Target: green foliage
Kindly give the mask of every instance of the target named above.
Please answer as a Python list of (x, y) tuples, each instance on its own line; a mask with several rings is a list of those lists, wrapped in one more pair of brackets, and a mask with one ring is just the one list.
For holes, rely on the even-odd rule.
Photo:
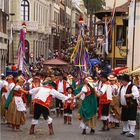
[(97, 11), (99, 11), (103, 9), (103, 6), (105, 6), (105, 0), (83, 0), (86, 8), (87, 8), (88, 14), (92, 14), (96, 12)]

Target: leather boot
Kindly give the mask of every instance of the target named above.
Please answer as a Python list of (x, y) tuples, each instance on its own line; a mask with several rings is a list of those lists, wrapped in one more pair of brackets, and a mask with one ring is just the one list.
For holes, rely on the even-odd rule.
[(49, 133), (50, 135), (54, 135), (53, 127), (52, 123), (50, 124), (48, 124), (49, 129)]
[(56, 114), (58, 118), (59, 116), (59, 109), (56, 109), (56, 113), (58, 114)]
[(72, 124), (71, 121), (72, 119), (69, 115), (68, 120), (68, 124), (71, 125)]
[(101, 131), (105, 131), (106, 121), (105, 120), (101, 121), (103, 122), (103, 126), (101, 130)]
[(29, 134), (32, 135), (30, 134), (34, 134), (34, 131), (35, 125), (31, 125)]
[(60, 110), (60, 114), (62, 118), (63, 115), (63, 110)]
[(67, 122), (67, 116), (64, 116), (64, 124), (68, 123)]
[(95, 130), (91, 128), (90, 133), (90, 134), (94, 134), (95, 132)]
[(109, 125), (109, 123), (107, 119), (105, 122), (106, 130), (109, 131), (110, 130)]
[(20, 129), (20, 125), (16, 125), (16, 129)]
[(17, 125), (12, 124), (12, 129), (15, 130), (16, 126)]
[(86, 129), (83, 129), (83, 130), (82, 134), (85, 135), (86, 135)]

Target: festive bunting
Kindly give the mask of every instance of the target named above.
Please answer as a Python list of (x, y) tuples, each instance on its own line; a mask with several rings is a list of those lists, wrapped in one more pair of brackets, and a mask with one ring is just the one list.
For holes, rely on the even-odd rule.
[(80, 30), (79, 31), (77, 43), (71, 56), (71, 63), (72, 61), (74, 65), (79, 68), (80, 72), (81, 75), (85, 74), (87, 72), (88, 60), (88, 50), (86, 46), (85, 45), (84, 30), (83, 18), (80, 16), (79, 21)]
[(20, 69), (25, 76), (27, 80), (28, 76), (31, 76), (31, 74), (29, 70), (28, 71), (28, 66), (27, 66), (25, 54), (26, 54), (26, 42), (25, 44), (26, 38), (26, 23), (25, 22), (21, 25), (24, 27), (20, 30), (20, 34), (19, 39), (20, 37), (19, 41), (18, 56), (18, 69), (19, 71)]

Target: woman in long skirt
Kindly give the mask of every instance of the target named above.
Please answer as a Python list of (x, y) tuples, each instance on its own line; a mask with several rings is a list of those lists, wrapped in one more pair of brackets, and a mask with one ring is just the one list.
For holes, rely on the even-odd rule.
[(80, 98), (82, 101), (82, 103), (80, 107), (79, 113), (81, 122), (80, 126), (83, 130), (82, 134), (86, 134), (86, 129), (88, 128), (92, 129), (90, 131), (91, 134), (94, 134), (95, 130), (94, 129), (96, 126), (96, 120), (97, 106), (97, 102), (94, 88), (93, 87), (93, 79), (90, 77), (86, 77), (84, 81), (84, 85), (80, 93), (75, 96), (75, 100), (76, 98)]
[(7, 115), (8, 116), (7, 119), (8, 123), (11, 124), (13, 129), (18, 129), (21, 127), (19, 126), (25, 124), (26, 116), (25, 117), (26, 109), (25, 104), (23, 102), (22, 96), (23, 94), (27, 94), (28, 92), (24, 90), (23, 89), (22, 87), (25, 81), (24, 77), (22, 76), (21, 75), (18, 79), (18, 80), (14, 88), (13, 92), (13, 96), (9, 105)]

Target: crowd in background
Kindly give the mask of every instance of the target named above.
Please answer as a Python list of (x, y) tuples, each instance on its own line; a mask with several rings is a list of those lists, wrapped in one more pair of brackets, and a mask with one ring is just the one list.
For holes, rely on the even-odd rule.
[[(82, 77), (69, 73), (64, 70), (56, 68), (48, 68), (46, 73), (38, 72), (33, 74), (29, 79), (25, 79), (25, 78), (21, 71), (17, 74), (11, 74), (6, 76), (3, 74), (1, 74), (0, 85), (1, 96), (2, 102), (1, 106), (2, 116), (3, 122), (5, 122), (14, 129), (19, 129), (21, 125), (25, 124), (26, 120), (26, 113), (28, 106), (33, 114), (34, 112), (34, 117), (32, 121), (32, 125), (30, 129), (30, 133), (33, 134), (35, 125), (38, 124), (38, 120), (41, 114), (43, 114), (44, 119), (47, 120), (50, 130), (50, 134), (53, 134), (52, 120), (50, 116), (49, 110), (55, 110), (57, 118), (59, 116), (64, 117), (64, 124), (72, 124), (72, 113), (74, 108), (78, 108), (78, 114), (80, 122), (80, 127), (83, 131), (82, 130), (82, 134), (86, 134), (87, 127), (91, 129), (90, 133), (92, 134), (95, 133), (96, 123), (97, 118), (102, 121), (103, 125), (101, 129), (103, 131), (108, 131), (113, 128), (120, 127), (120, 123), (123, 122), (123, 129), (121, 134), (132, 138), (135, 134), (135, 126), (139, 128), (139, 123), (137, 118), (140, 113), (136, 111), (139, 109), (139, 101), (140, 77), (137, 75), (133, 77), (133, 78), (126, 74), (118, 75), (111, 73), (107, 74), (104, 70), (103, 72), (96, 64), (94, 74), (90, 76), (83, 75)], [(43, 109), (41, 102), (34, 102), (34, 97), (43, 100), (39, 93), (46, 94), (50, 94), (54, 96), (54, 93), (61, 95), (56, 96), (56, 99), (53, 99), (48, 102), (48, 95), (45, 98), (46, 102), (51, 105)], [(42, 107), (42, 112), (38, 112), (38, 108)], [(46, 88), (51, 90), (52, 92), (48, 93)], [(55, 93), (52, 88), (56, 90)]]

